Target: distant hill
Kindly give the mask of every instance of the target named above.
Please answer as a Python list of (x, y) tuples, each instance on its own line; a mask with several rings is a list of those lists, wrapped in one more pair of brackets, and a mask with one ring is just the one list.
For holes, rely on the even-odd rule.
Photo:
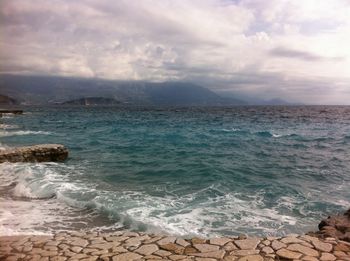
[(301, 105), (305, 105), (302, 103), (293, 101), (285, 100), (280, 98), (264, 99), (259, 97), (248, 95), (250, 96), (244, 95), (238, 95), (233, 93), (229, 91), (222, 91), (224, 92), (219, 92), (219, 95), (221, 95), (225, 97), (237, 97), (240, 99), (245, 101), (247, 105), (251, 105), (268, 106), (288, 106)]
[(14, 105), (18, 104), (18, 101), (8, 96), (4, 95), (1, 95), (0, 93), (0, 105)]
[(73, 100), (78, 100), (83, 97), (107, 97), (118, 101), (125, 104), (140, 105), (157, 105), (180, 106), (220, 106), (241, 105), (246, 103), (239, 99), (223, 97), (208, 89), (194, 84), (183, 82), (164, 82), (160, 83), (136, 81), (113, 81), (97, 79), (75, 78), (43, 76), (0, 75), (0, 88), (1, 92), (22, 101), (23, 104), (55, 104)]
[(89, 106), (108, 105), (116, 105), (121, 104), (120, 102), (116, 100), (111, 98), (97, 97), (88, 97), (86, 98), (76, 99), (68, 101), (61, 103), (63, 105), (76, 105)]

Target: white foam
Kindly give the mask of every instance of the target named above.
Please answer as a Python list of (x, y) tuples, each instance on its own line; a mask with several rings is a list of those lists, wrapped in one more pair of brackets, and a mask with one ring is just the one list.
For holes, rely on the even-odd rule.
[(222, 129), (222, 131), (227, 132), (236, 132), (241, 130), (236, 128), (227, 129), (223, 128), (225, 129)]
[(27, 135), (49, 135), (53, 134), (51, 132), (41, 131), (0, 131), (0, 137), (18, 136)]
[(15, 129), (20, 128), (16, 125), (12, 125), (4, 124), (0, 124), (0, 129)]
[[(80, 189), (79, 184), (71, 183), (68, 179), (69, 175), (65, 175), (61, 174), (74, 171), (74, 168), (67, 167), (63, 164), (52, 163), (48, 164), (40, 163), (4, 163), (0, 165), (0, 187), (7, 195), (1, 195), (0, 202), (0, 235), (22, 234), (29, 233), (34, 234), (51, 233), (51, 230), (55, 230), (59, 228), (71, 229), (71, 225), (79, 218), (76, 213), (77, 209), (70, 207), (67, 203), (69, 196), (66, 201), (51, 197), (58, 193), (67, 193), (75, 191), (79, 194)], [(12, 184), (16, 184), (13, 188)]]

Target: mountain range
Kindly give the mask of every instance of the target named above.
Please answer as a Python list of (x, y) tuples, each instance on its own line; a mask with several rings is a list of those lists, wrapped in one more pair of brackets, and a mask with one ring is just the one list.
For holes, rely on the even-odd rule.
[[(30, 76), (2, 74), (0, 77), (0, 94), (8, 96), (16, 100), (25, 105), (64, 104), (84, 105), (91, 104), (92, 99), (100, 105), (105, 103), (108, 105), (115, 104), (138, 105), (151, 105), (160, 106), (164, 105), (175, 106), (223, 106), (246, 105), (251, 103), (234, 97), (220, 95), (208, 89), (192, 83), (182, 82), (154, 82), (132, 81), (119, 81), (85, 78), (75, 78), (52, 76)], [(287, 103), (280, 99), (278, 105)], [(86, 101), (88, 97), (90, 101)]]

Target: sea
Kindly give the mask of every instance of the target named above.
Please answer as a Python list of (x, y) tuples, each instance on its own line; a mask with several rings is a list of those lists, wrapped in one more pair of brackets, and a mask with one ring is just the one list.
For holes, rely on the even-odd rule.
[(29, 234), (48, 234), (69, 230), (107, 231), (126, 230), (175, 235), (183, 237), (202, 237), (233, 236), (243, 234), (280, 236), (292, 233), (304, 233), (317, 230), (318, 222), (329, 215), (341, 212), (350, 207), (350, 107), (342, 106), (258, 106), (212, 107), (69, 107), (58, 106), (54, 107), (24, 107), (24, 115), (4, 114), (0, 121), (0, 150), (11, 147), (47, 143), (64, 144), (69, 150), (69, 159), (63, 163), (0, 163), (0, 235)]

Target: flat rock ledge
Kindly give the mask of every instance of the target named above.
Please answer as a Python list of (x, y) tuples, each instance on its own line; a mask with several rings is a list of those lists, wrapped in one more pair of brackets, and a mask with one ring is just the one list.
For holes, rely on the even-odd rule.
[(48, 162), (52, 161), (57, 162), (61, 162), (67, 159), (68, 155), (68, 149), (62, 145), (58, 144), (42, 144), (40, 145), (28, 146), (22, 147), (18, 147), (4, 150), (0, 150), (0, 163), (9, 162)]
[(329, 261), (337, 260), (350, 261), (350, 243), (332, 238), (321, 239), (306, 235), (290, 235), (282, 237), (248, 238), (243, 236), (237, 237), (227, 237), (207, 239), (195, 238), (189, 239), (124, 231), (110, 233), (103, 233), (91, 232), (87, 233), (77, 232), (66, 232), (48, 236), (29, 235), (25, 236), (0, 236), (0, 260), (11, 261), (15, 260), (52, 261), (80, 260), (85, 261), (117, 261), (140, 260), (150, 260), (157, 261), (161, 260), (212, 261), (219, 260), (232, 261), (236, 260), (241, 261), (303, 260), (314, 261), (320, 260)]
[(1, 118), (2, 114), (23, 114), (23, 110), (15, 109), (0, 109), (0, 116)]

